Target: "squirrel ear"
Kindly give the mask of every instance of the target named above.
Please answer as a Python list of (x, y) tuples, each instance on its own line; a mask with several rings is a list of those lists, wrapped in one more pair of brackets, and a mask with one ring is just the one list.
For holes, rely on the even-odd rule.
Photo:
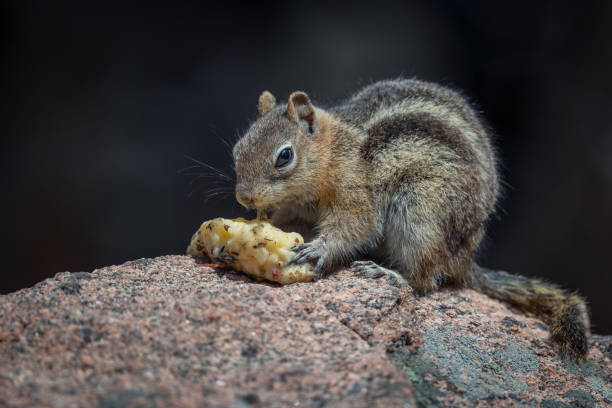
[(259, 98), (258, 103), (258, 111), (260, 115), (263, 115), (269, 111), (275, 106), (276, 102), (275, 98), (269, 91), (265, 90), (266, 91), (263, 91)]
[(287, 109), (287, 113), (289, 118), (295, 122), (297, 122), (301, 119), (308, 121), (310, 123), (312, 123), (314, 119), (314, 109), (308, 96), (305, 92), (300, 91), (296, 91), (291, 94), (289, 98)]

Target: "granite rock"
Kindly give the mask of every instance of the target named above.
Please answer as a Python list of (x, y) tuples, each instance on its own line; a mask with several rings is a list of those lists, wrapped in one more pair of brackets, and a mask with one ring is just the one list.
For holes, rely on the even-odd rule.
[(320, 406), (346, 407), (481, 406), (603, 407), (612, 404), (612, 337), (592, 336), (588, 361), (579, 364), (559, 358), (550, 340), (548, 327), (472, 290), (449, 290), (418, 298), (407, 288), (399, 289), (382, 280), (371, 280), (357, 276), (350, 270), (341, 270), (320, 281), (282, 286), (256, 281), (235, 271), (209, 268), (184, 255), (138, 260), (85, 273), (61, 273), (32, 287), (0, 297), (0, 406), (96, 406), (100, 407), (171, 406), (255, 407)]

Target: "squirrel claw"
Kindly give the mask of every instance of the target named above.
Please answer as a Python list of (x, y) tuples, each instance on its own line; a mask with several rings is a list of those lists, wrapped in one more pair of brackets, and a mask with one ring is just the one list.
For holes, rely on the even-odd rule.
[(323, 257), (323, 246), (320, 241), (316, 240), (311, 242), (298, 245), (291, 248), (295, 254), (295, 257), (288, 263), (291, 265), (299, 264)]
[(324, 258), (320, 257), (315, 266), (313, 267), (314, 271), (312, 281), (316, 281), (321, 278), (323, 272)]
[(302, 244), (291, 248), (295, 255), (295, 256), (289, 263), (289, 265), (293, 265), (305, 263), (316, 259), (317, 261), (313, 268), (314, 270), (313, 281), (317, 280), (321, 277), (324, 265), (326, 264), (327, 256), (326, 248), (322, 240), (317, 239), (311, 242)]
[(409, 286), (407, 280), (397, 272), (383, 267), (372, 261), (367, 260), (365, 261), (354, 261), (351, 266), (358, 275), (372, 279), (385, 278), (387, 282), (393, 286), (400, 287), (405, 286)]

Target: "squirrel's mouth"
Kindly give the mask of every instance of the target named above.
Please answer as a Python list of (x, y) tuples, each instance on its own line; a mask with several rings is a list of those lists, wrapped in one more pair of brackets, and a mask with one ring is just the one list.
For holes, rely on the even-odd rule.
[(269, 186), (265, 186), (264, 188), (253, 188), (248, 185), (237, 184), (235, 194), (236, 200), (244, 207), (249, 210), (268, 211), (272, 209), (275, 205), (274, 204), (273, 195)]
[(257, 210), (258, 219), (261, 215), (265, 218), (267, 213), (272, 210), (272, 207), (267, 203), (256, 199), (251, 197), (245, 197), (236, 193), (236, 200), (244, 207), (248, 210)]
[(257, 209), (257, 217), (255, 217), (259, 220), (268, 220), (268, 209), (264, 210)]

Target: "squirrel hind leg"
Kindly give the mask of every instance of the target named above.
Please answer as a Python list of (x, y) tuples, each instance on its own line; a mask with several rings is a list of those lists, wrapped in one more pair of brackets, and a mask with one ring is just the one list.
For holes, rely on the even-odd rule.
[(436, 236), (436, 228), (432, 220), (413, 215), (405, 200), (394, 200), (389, 210), (385, 227), (384, 235), (385, 239), (380, 244), (379, 250), (382, 254), (383, 264), (395, 270), (406, 279), (411, 287), (420, 294), (435, 292), (446, 279), (447, 273), (444, 262), (434, 255), (438, 253), (432, 246), (432, 236)]
[(383, 278), (390, 284), (397, 287), (402, 287), (409, 286), (408, 281), (402, 275), (395, 271), (379, 265), (373, 261), (369, 260), (363, 261), (354, 261), (351, 265), (357, 274), (369, 278), (376, 279)]

